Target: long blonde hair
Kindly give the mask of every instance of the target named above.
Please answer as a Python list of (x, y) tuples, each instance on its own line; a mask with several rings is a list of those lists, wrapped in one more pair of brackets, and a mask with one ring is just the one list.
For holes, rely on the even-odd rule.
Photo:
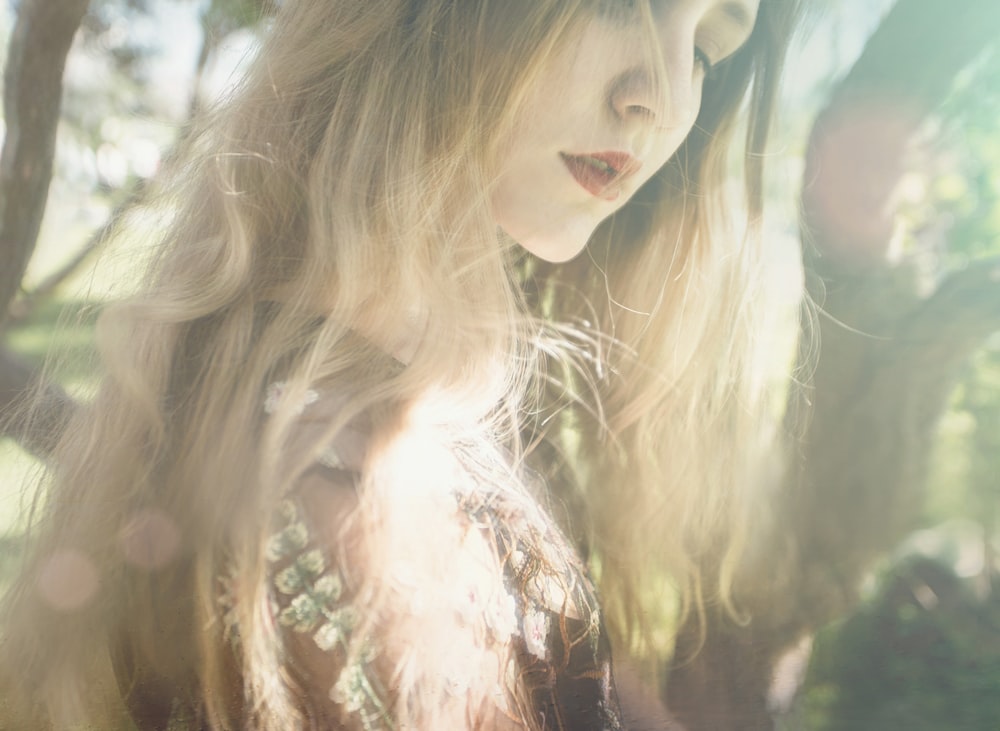
[[(664, 620), (664, 604), (701, 613), (708, 598), (738, 617), (730, 592), (754, 509), (751, 485), (758, 479), (770, 404), (761, 371), (760, 334), (772, 312), (762, 287), (763, 162), (787, 43), (801, 10), (797, 2), (763, 1), (751, 40), (708, 81), (696, 126), (676, 155), (622, 210), (603, 224), (588, 244), (588, 255), (564, 267), (549, 268), (535, 285), (550, 319), (593, 323), (591, 340), (602, 411), (598, 414), (577, 402), (559, 413), (556, 430), (573, 436), (549, 457), (560, 466), (550, 478), (581, 494), (586, 514), (578, 527), (589, 534), (599, 563), (604, 611), (618, 640), (639, 654), (660, 649), (650, 646), (651, 625)], [(731, 148), (742, 99), (749, 107), (743, 156), (743, 201), (734, 201), (724, 182), (730, 178)], [(748, 217), (742, 229), (730, 212), (741, 203)], [(591, 387), (569, 374), (577, 390)], [(566, 392), (562, 382), (553, 391)]]
[[(127, 626), (138, 658), (204, 713), (211, 728), (306, 728), (309, 715), (281, 668), (281, 644), (268, 614), (263, 547), (277, 502), (310, 461), (286, 459), (296, 403), (318, 382), (351, 396), (336, 421), (315, 439), (311, 456), (355, 414), (375, 413), (387, 446), (413, 412), (478, 446), (477, 477), (488, 484), (518, 479), (509, 463), (533, 457), (521, 444), (544, 443), (538, 454), (567, 458), (549, 477), (560, 499), (582, 501), (584, 523), (616, 633), (626, 638), (643, 612), (639, 586), (670, 574), (702, 601), (692, 554), (707, 550), (703, 539), (740, 535), (732, 498), (744, 475), (760, 405), (746, 385), (752, 340), (755, 237), (720, 234), (726, 150), (744, 93), (753, 80), (746, 163), (751, 216), (760, 213), (760, 156), (793, 0), (764, 0), (753, 39), (708, 85), (696, 131), (668, 166), (597, 232), (586, 256), (566, 265), (542, 265), (498, 238), (487, 205), (500, 144), (512, 127), (533, 77), (602, 3), (595, 0), (367, 0), (287, 1), (240, 88), (201, 124), (162, 194), (176, 209), (139, 294), (106, 310), (97, 335), (105, 373), (99, 392), (69, 423), (52, 458), (46, 502), (22, 574), (7, 598), (1, 677), (39, 726), (108, 726), (119, 713), (107, 649)], [(37, 578), (61, 561), (93, 571), (95, 590), (76, 606), (54, 608), (38, 597)], [(391, 344), (420, 327), (420, 344), (405, 368), (380, 368), (370, 349), (349, 347), (355, 330)], [(233, 655), (218, 617), (218, 578), (229, 571), (240, 577), (240, 653)], [(136, 561), (127, 548), (138, 523), (156, 526), (172, 550)], [(390, 521), (393, 488), (368, 476), (360, 510)], [(277, 373), (284, 379), (287, 397), (265, 425), (260, 418), (262, 392)], [(376, 571), (362, 590), (376, 616), (383, 597)]]

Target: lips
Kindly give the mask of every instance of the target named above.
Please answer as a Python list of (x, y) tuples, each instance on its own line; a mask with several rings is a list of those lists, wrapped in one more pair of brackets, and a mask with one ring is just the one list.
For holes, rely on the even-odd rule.
[(611, 201), (617, 200), (622, 190), (617, 183), (640, 168), (640, 163), (628, 153), (618, 152), (602, 152), (579, 155), (560, 153), (561, 158), (574, 178), (583, 188), (596, 197)]

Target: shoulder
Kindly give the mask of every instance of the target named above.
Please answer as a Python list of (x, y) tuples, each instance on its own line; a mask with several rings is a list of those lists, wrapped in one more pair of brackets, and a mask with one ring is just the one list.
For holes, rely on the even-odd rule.
[(368, 412), (346, 416), (352, 395), (347, 389), (335, 387), (319, 387), (297, 388), (283, 380), (276, 380), (267, 385), (262, 396), (262, 405), (266, 419), (285, 409), (291, 410), (293, 420), (285, 447), (284, 462), (294, 464), (301, 460), (314, 462), (316, 466), (347, 473), (359, 473), (365, 462), (373, 432), (373, 420)]
[[(276, 623), (284, 639), (289, 668), (318, 717), (337, 720), (351, 730), (368, 718), (375, 729), (392, 727), (400, 712), (430, 713), (440, 721), (427, 727), (466, 728), (468, 718), (499, 719), (515, 712), (507, 681), (514, 676), (512, 642), (519, 633), (515, 600), (506, 588), (493, 534), (477, 524), (451, 498), (410, 485), (387, 502), (376, 485), (370, 495), (362, 484), (364, 454), (372, 435), (364, 420), (337, 430), (325, 454), (297, 478), (279, 505), (267, 552)], [(336, 410), (336, 403), (320, 394), (304, 410), (295, 425), (295, 440), (323, 438), (328, 409)], [(423, 707), (425, 697), (447, 699), (432, 707)], [(399, 688), (393, 679), (403, 676), (410, 679)]]

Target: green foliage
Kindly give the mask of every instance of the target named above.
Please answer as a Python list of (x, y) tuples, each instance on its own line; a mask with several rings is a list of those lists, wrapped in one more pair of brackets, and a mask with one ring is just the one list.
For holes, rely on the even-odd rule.
[[(49, 361), (49, 375), (74, 395), (89, 394), (96, 388), (92, 356), (97, 306), (86, 302), (52, 301), (38, 308), (30, 320), (16, 325), (5, 332), (6, 345), (34, 367), (42, 367), (54, 352), (55, 358)], [(37, 480), (40, 464), (11, 440), (0, 440), (0, 595), (17, 564), (24, 532), (24, 511), (29, 503)]]
[(973, 587), (939, 563), (923, 557), (911, 557), (894, 566), (882, 580), (879, 591), (849, 619), (819, 634), (803, 700), (803, 720), (810, 731), (884, 731), (888, 729), (978, 731), (1000, 728), (1000, 595), (997, 591), (980, 599)]
[[(939, 278), (973, 260), (1000, 255), (1000, 43), (996, 43), (956, 79), (954, 88), (939, 110), (936, 122), (929, 131), (932, 137), (925, 145), (928, 163), (924, 195), (918, 198), (907, 212), (917, 248), (928, 254), (933, 278)], [(979, 522), (986, 542), (995, 536), (1000, 505), (1000, 340), (996, 336), (972, 357), (959, 374), (949, 413), (944, 418), (931, 472), (927, 518), (933, 524), (959, 515)]]
[(8, 347), (35, 367), (42, 367), (48, 355), (55, 354), (53, 361), (56, 370), (52, 375), (59, 383), (71, 385), (91, 381), (93, 377), (92, 359), (94, 331), (98, 305), (85, 302), (61, 301), (48, 301), (34, 311), (30, 320), (18, 324), (5, 332), (5, 341)]
[(930, 159), (925, 161), (929, 173), (925, 195), (919, 197), (908, 212), (912, 228), (934, 248), (945, 268), (961, 266), (970, 259), (1000, 254), (1000, 44), (996, 44), (960, 75), (949, 97), (945, 100), (928, 134), (933, 138), (928, 142), (926, 152)]
[[(979, 529), (965, 547), (988, 562), (976, 580), (962, 580), (951, 569), (927, 558), (911, 556), (890, 568), (876, 584), (875, 592), (854, 614), (819, 634), (793, 728), (814, 731), (936, 730), (983, 731), (1000, 729), (1000, 590), (990, 590), (990, 579), (998, 586), (993, 559), (1000, 512), (1000, 340), (996, 336), (972, 357), (958, 375), (949, 412), (945, 415), (932, 466), (926, 519), (932, 525), (956, 518), (972, 519)], [(976, 259), (1000, 255), (1000, 43), (963, 72), (927, 132), (914, 167), (919, 170), (904, 189), (903, 215), (911, 235), (908, 246), (924, 262), (930, 283)], [(945, 545), (943, 554), (960, 548)]]
[(1000, 339), (994, 338), (973, 355), (959, 373), (949, 410), (942, 421), (931, 465), (925, 516), (928, 524), (937, 524), (955, 517), (973, 520), (981, 526), (986, 540), (991, 540), (997, 533), (1000, 514)]
[(212, 32), (222, 35), (230, 33), (242, 28), (253, 27), (273, 9), (273, 3), (268, 0), (211, 0), (207, 8), (203, 13), (203, 25)]
[[(952, 93), (940, 109), (936, 138), (931, 148), (936, 162), (921, 212), (924, 235), (935, 249), (938, 272), (946, 272), (963, 266), (971, 260), (1000, 255), (1000, 44), (996, 44), (958, 78)], [(932, 470), (928, 516), (932, 522), (958, 515), (976, 520), (982, 527), (985, 541), (991, 541), (996, 534), (1000, 512), (1000, 338), (994, 337), (970, 359), (959, 374), (949, 414), (945, 419)]]

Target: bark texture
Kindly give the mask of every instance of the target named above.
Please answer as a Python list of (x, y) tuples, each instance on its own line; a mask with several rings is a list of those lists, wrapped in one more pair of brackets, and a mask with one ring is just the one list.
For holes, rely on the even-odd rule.
[(22, 0), (10, 43), (4, 81), (4, 114), (6, 134), (0, 158), (0, 258), (6, 263), (0, 270), (0, 313), (4, 313), (18, 291), (39, 233), (51, 178), (62, 95), (62, 79), (67, 55), (88, 5), (88, 0)]
[[(67, 55), (88, 6), (88, 0), (22, 0), (10, 41), (4, 80), (4, 117), (6, 133), (0, 158), (0, 269), (0, 333), (10, 306), (18, 292), (40, 230), (51, 180), (62, 97), (62, 81)], [(0, 434), (23, 431), (25, 424), (12, 415), (18, 411), (12, 407), (30, 388), (34, 373), (5, 348), (0, 348), (0, 416)], [(32, 422), (40, 429), (32, 435), (25, 434), (26, 446), (33, 451), (45, 451), (52, 442), (53, 426), (62, 422), (71, 403), (59, 386), (52, 385), (45, 402), (52, 408)]]
[[(855, 607), (863, 575), (912, 528), (923, 504), (922, 493), (937, 421), (944, 409), (956, 369), (986, 337), (1000, 329), (1000, 261), (982, 261), (954, 274), (927, 293), (911, 266), (891, 263), (888, 254), (893, 233), (893, 200), (911, 137), (946, 94), (956, 75), (999, 35), (1000, 2), (981, 0), (950, 4), (929, 0), (899, 0), (817, 119), (809, 142), (802, 196), (804, 257), (810, 291), (820, 308), (812, 313), (820, 347), (817, 360), (814, 341), (806, 341), (801, 363), (813, 373), (808, 385), (793, 395), (789, 433), (794, 437), (782, 483), (772, 489), (771, 516), (757, 529), (758, 544), (738, 580), (738, 602), (754, 619), (742, 628), (720, 613), (710, 613), (707, 637), (701, 652), (671, 669), (665, 691), (669, 706), (690, 731), (765, 731), (773, 728), (775, 673), (783, 657), (802, 650), (814, 630)], [(697, 643), (698, 628), (694, 619), (679, 632), (678, 657), (687, 658)]]

